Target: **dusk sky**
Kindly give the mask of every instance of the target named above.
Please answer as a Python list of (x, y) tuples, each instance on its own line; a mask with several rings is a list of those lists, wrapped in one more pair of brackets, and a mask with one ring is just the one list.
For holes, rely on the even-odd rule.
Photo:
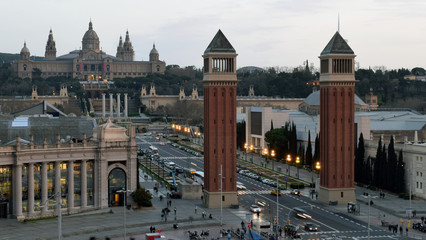
[(152, 1), (130, 0), (115, 1), (107, 0), (18, 0), (3, 0), (0, 4), (2, 11), (0, 18), (1, 25), (0, 52), (7, 53), (19, 53), (25, 40), (32, 55), (43, 56), (50, 28), (52, 28), (58, 56), (65, 54), (81, 47), (81, 41), (91, 19), (95, 30), (99, 36), (102, 50), (115, 56), (120, 34), (124, 39), (127, 28), (134, 48), (136, 60), (147, 60), (154, 41), (162, 59), (168, 64), (202, 67), (202, 54), (218, 30), (221, 29), (238, 53), (237, 67), (250, 66), (267, 67), (271, 66), (294, 67), (301, 65), (306, 60), (318, 67), (320, 53), (337, 30), (338, 26), (338, 15), (340, 15), (340, 32), (357, 55), (356, 60), (361, 68), (384, 66), (388, 69), (421, 67), (425, 67), (424, 53), (426, 49), (426, 0), (359, 0), (355, 1), (343, 0), (237, 0), (233, 1), (219, 0), (212, 1), (198, 0), (160, 0)]

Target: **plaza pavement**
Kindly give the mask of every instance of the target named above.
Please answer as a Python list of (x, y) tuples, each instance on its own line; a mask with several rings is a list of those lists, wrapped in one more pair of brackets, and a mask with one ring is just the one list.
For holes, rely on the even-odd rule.
[[(245, 221), (248, 210), (242, 208), (238, 209), (223, 209), (222, 216), (222, 228), (220, 224), (221, 209), (204, 209), (201, 200), (192, 200), (172, 199), (172, 203), (167, 221), (161, 218), (161, 210), (167, 206), (167, 198), (160, 200), (160, 195), (165, 196), (167, 192), (165, 188), (160, 188), (159, 195), (154, 194), (152, 208), (133, 210), (126, 210), (126, 223), (124, 223), (124, 207), (117, 207), (69, 216), (63, 216), (62, 227), (63, 239), (70, 240), (81, 240), (93, 238), (100, 239), (124, 239), (124, 225), (126, 225), (126, 239), (145, 239), (144, 233), (148, 233), (151, 226), (161, 230), (166, 239), (188, 239), (187, 230), (195, 231), (210, 230), (210, 235), (207, 239), (217, 239), (219, 235), (219, 229), (237, 229), (243, 219)], [(356, 196), (361, 209), (360, 214), (352, 216), (368, 223), (368, 205), (364, 204), (369, 200), (362, 194), (368, 192), (372, 197), (374, 203), (370, 208), (370, 224), (376, 226), (381, 226), (381, 220), (385, 220), (391, 224), (399, 224), (401, 217), (406, 225), (408, 219), (404, 210), (409, 206), (409, 202), (387, 193), (384, 199), (378, 197), (378, 192), (356, 187)], [(19, 239), (19, 240), (34, 239), (40, 240), (57, 239), (58, 219), (49, 219), (33, 221), (22, 223), (12, 219), (0, 219), (0, 240)], [(411, 201), (412, 208), (417, 210), (417, 218), (410, 221), (415, 222), (422, 216), (426, 216), (426, 201), (415, 199)], [(323, 207), (335, 212), (347, 213), (346, 205), (331, 206), (323, 204)], [(408, 235), (409, 239), (426, 239), (426, 234), (410, 229)], [(299, 173), (301, 180), (310, 182), (312, 174), (302, 169)], [(141, 186), (152, 191), (155, 185), (153, 180), (142, 180)], [(260, 165), (264, 159), (254, 156), (252, 161)], [(212, 214), (213, 219), (201, 217), (203, 210), (207, 215)], [(287, 168), (285, 164), (275, 163), (274, 167)], [(304, 189), (301, 194), (310, 197), (308, 189)], [(176, 221), (180, 229), (174, 230), (173, 225)], [(173, 210), (175, 206), (177, 210), (176, 219)], [(197, 205), (197, 213), (194, 212)], [(271, 163), (267, 167), (271, 167)]]

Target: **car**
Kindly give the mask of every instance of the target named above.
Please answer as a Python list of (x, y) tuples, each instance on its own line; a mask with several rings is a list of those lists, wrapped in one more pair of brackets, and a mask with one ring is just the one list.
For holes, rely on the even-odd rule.
[(304, 210), (300, 208), (296, 207), (297, 208), (293, 208), (294, 213), (297, 217), (305, 219), (310, 219), (313, 217), (311, 216)]
[(313, 223), (309, 222), (307, 222), (304, 227), (306, 229), (304, 230), (311, 231), (316, 231), (314, 232), (318, 231), (318, 227)]
[(260, 213), (261, 211), (260, 207), (258, 205), (254, 204), (250, 206), (250, 211), (256, 213)]
[(178, 167), (176, 167), (175, 170), (176, 173), (183, 173), (184, 172), (182, 168)]
[(237, 190), (246, 190), (247, 189), (241, 182), (237, 182), (236, 184), (237, 186)]
[(164, 142), (160, 142), (160, 146), (161, 145), (163, 146), (167, 144)]
[(292, 195), (295, 195), (300, 196), (300, 190), (296, 189), (293, 189), (291, 192)]
[[(276, 189), (272, 189), (271, 194), (275, 196), (277, 196), (277, 190)], [(280, 190), (278, 190), (278, 195), (281, 196), (282, 194)]]

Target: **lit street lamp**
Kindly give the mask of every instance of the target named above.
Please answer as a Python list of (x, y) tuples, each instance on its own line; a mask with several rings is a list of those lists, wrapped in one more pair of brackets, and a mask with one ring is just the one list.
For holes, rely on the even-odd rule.
[(253, 144), (251, 145), (250, 145), (251, 159), (252, 164), (253, 162), (253, 153), (252, 153), (254, 148)]
[[(288, 154), (286, 159), (288, 168), (287, 169), (288, 176), (291, 176), (290, 172), (290, 168), (291, 156), (292, 155)], [(286, 178), (286, 190), (287, 188), (287, 176)]]
[(245, 161), (247, 161), (247, 156), (248, 144), (246, 143), (244, 143), (245, 155)]
[(268, 159), (268, 150), (266, 147), (263, 152), (263, 153), (265, 157), (265, 167), (266, 167)]
[(297, 173), (297, 178), (299, 178), (299, 171), (300, 157), (299, 158), (297, 155), (296, 159), (295, 163), (296, 161)]
[(271, 153), (272, 161), (272, 168), (274, 171), (274, 166), (275, 158), (274, 160), (275, 156), (275, 150), (272, 149), (270, 155)]

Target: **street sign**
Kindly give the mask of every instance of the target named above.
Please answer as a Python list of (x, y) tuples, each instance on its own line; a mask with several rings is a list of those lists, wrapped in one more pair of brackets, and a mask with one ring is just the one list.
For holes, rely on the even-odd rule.
[(252, 226), (251, 222), (248, 222), (248, 228), (251, 228)]
[(277, 219), (276, 215), (273, 219), (273, 223), (276, 224), (277, 224)]
[(410, 225), (410, 220), (407, 220), (407, 228), (411, 228)]

